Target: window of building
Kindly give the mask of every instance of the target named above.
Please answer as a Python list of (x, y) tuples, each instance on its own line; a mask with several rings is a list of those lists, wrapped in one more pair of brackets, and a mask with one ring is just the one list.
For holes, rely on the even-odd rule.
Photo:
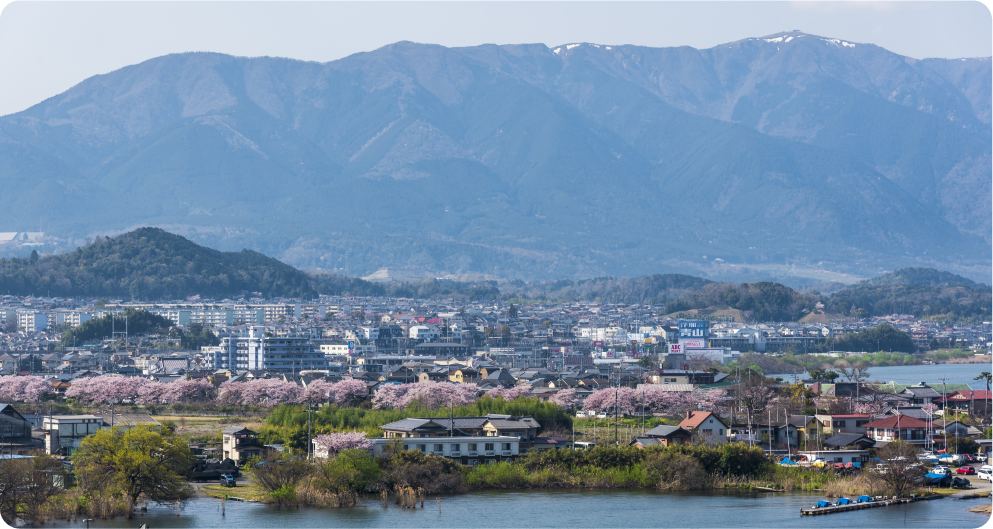
[(488, 451), (493, 451), (494, 449), (494, 443), (485, 443), (485, 450)]
[(451, 451), (454, 452), (459, 452), (460, 450), (460, 444), (451, 444), (450, 447)]
[(417, 446), (417, 450), (421, 451), (422, 453), (426, 452), (426, 445), (422, 444), (418, 444)]
[(502, 450), (506, 451), (510, 451), (511, 449), (511, 443), (502, 443)]
[(477, 443), (469, 443), (468, 446), (468, 450), (473, 452), (476, 451), (477, 451)]
[(441, 444), (435, 444), (434, 447), (434, 451), (437, 452), (443, 452), (444, 450), (443, 445)]

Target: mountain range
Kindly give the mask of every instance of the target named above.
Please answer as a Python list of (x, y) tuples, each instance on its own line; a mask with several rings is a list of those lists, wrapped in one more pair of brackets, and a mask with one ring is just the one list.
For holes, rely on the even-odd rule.
[(991, 273), (991, 58), (915, 60), (875, 47), (795, 31), (697, 49), (575, 43), (550, 48), (542, 44), (492, 45), (458, 48), (402, 42), (328, 63), (204, 53), (171, 54), (91, 78), (24, 111), (0, 118), (0, 230), (59, 233), (71, 238), (120, 233), (137, 226), (155, 225), (221, 249), (252, 248), (298, 267), (365, 276), (382, 267), (530, 279), (681, 272), (727, 281), (759, 278), (768, 266), (788, 264), (865, 276), (907, 266), (937, 266), (986, 283)]

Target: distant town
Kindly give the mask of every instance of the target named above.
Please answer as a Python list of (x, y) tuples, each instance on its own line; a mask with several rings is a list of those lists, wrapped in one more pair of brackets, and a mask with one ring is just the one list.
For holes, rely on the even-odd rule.
[[(653, 368), (684, 369), (690, 363), (709, 362), (718, 365), (736, 361), (746, 351), (776, 356), (806, 354), (849, 357), (853, 352), (818, 352), (842, 336), (887, 324), (909, 335), (918, 351), (941, 348), (965, 350), (988, 355), (991, 343), (991, 324), (955, 325), (900, 314), (825, 324), (789, 322), (741, 323), (719, 316), (709, 321), (693, 320), (692, 337), (680, 335), (680, 321), (664, 315), (664, 306), (608, 304), (586, 302), (520, 305), (500, 301), (484, 302), (342, 297), (323, 297), (315, 303), (289, 299), (264, 300), (260, 298), (143, 303), (122, 301), (0, 296), (3, 332), (0, 336), (0, 373), (40, 373), (65, 379), (84, 373), (117, 373), (130, 376), (194, 376), (198, 372), (223, 370), (292, 374), (316, 370), (328, 375), (373, 375), (391, 379), (402, 364), (412, 361), (433, 366), (427, 372), (441, 372), (457, 361), (474, 366), (484, 362), (505, 369), (539, 368), (567, 374), (587, 365), (605, 369)], [(174, 334), (129, 333), (126, 309), (141, 310), (167, 319), (178, 329), (209, 329), (218, 343), (190, 349)], [(84, 343), (64, 343), (62, 334), (92, 319), (113, 316), (113, 336)], [(251, 358), (229, 354), (246, 341), (279, 337)]]

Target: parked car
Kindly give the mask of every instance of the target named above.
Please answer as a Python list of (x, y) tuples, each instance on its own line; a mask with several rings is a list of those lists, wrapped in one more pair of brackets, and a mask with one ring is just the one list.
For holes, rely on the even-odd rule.
[(988, 465), (984, 465), (978, 470), (977, 475), (980, 479), (984, 479), (993, 482), (993, 466)]
[(958, 474), (975, 475), (976, 473), (975, 468), (969, 465), (967, 465), (958, 468), (956, 472)]
[(817, 467), (821, 468), (826, 466), (828, 464), (827, 461), (821, 458), (817, 458), (811, 462), (811, 466)]
[(942, 465), (934, 467), (931, 471), (932, 474), (937, 474), (950, 475), (953, 473), (949, 467)]
[(228, 487), (236, 487), (236, 481), (234, 476), (230, 474), (222, 474), (219, 479), (219, 483), (223, 486)]
[(986, 455), (981, 454), (977, 453), (978, 454), (972, 454), (972, 458), (973, 456), (977, 462), (981, 462), (985, 463), (988, 459)]

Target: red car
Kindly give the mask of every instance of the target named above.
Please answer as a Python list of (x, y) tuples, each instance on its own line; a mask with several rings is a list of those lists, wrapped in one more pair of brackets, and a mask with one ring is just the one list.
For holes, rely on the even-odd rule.
[(972, 475), (976, 474), (976, 470), (971, 466), (966, 465), (968, 466), (963, 466), (958, 468), (956, 472), (959, 474), (963, 474)]

